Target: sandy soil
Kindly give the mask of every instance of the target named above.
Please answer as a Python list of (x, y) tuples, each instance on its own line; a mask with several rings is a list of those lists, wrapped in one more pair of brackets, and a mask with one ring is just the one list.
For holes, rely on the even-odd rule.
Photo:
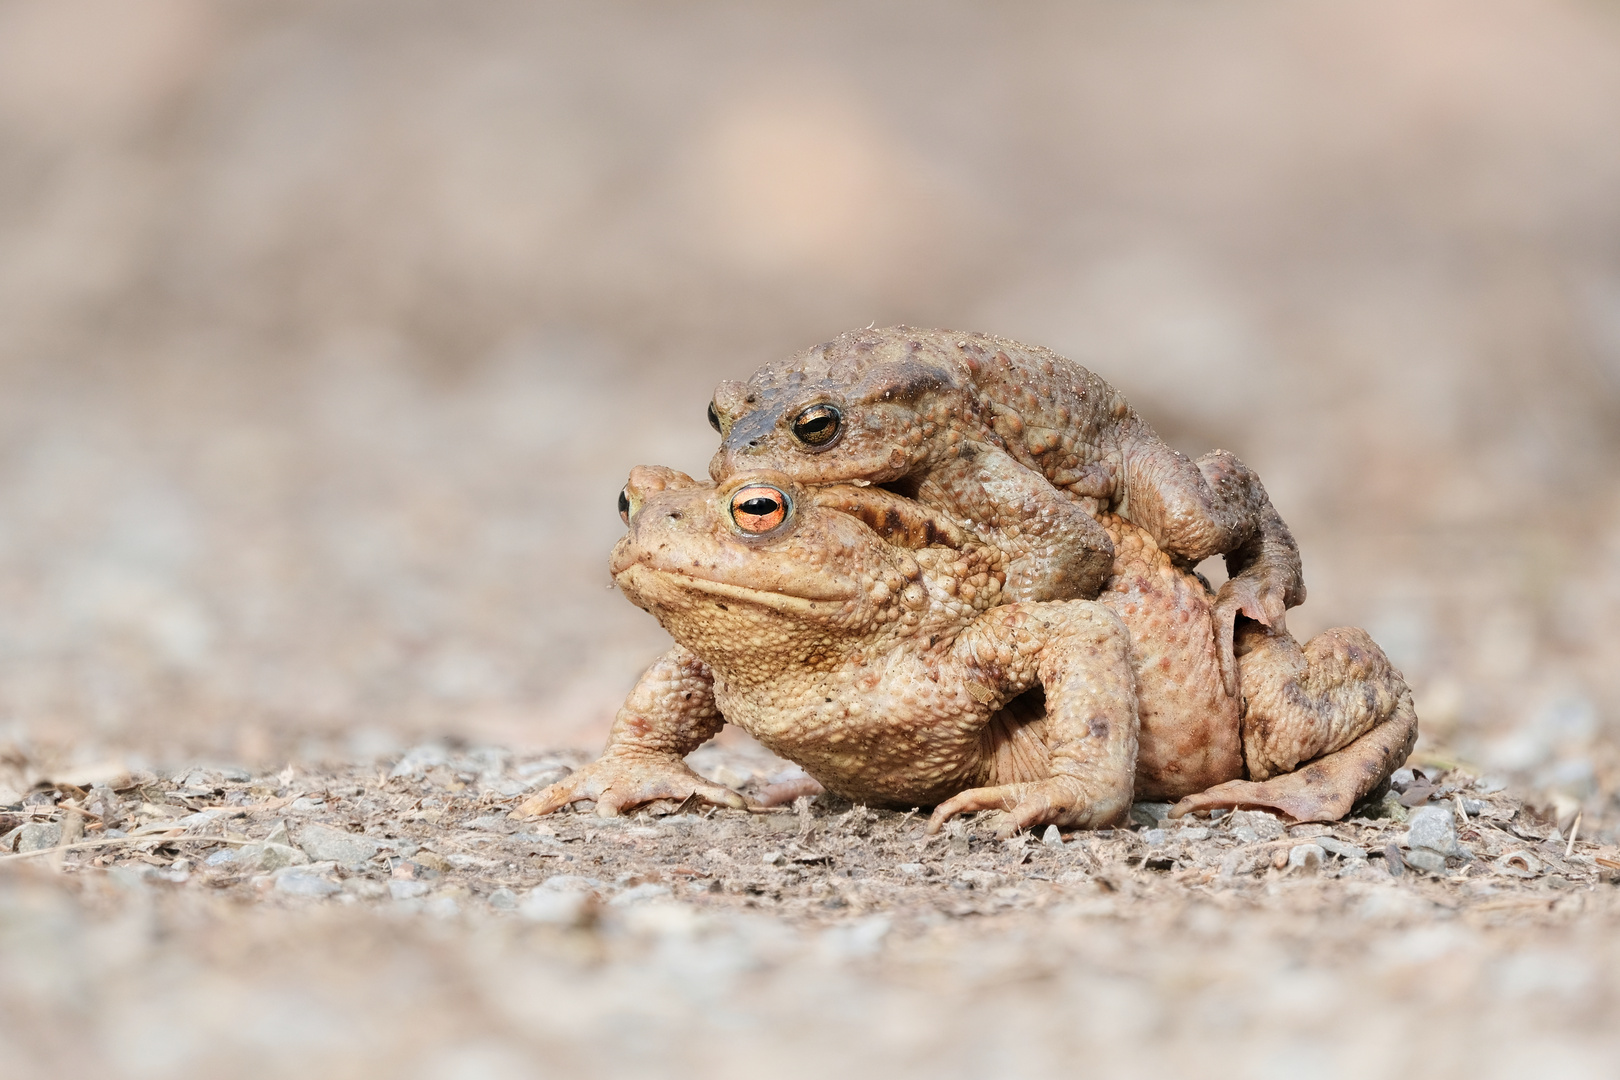
[[(1455, 770), (1408, 773), (1375, 812), (1333, 825), (1293, 825), (1250, 811), (1169, 822), (1163, 804), (1137, 804), (1129, 829), (1000, 837), (992, 814), (927, 836), (921, 817), (820, 799), (762, 813), (663, 806), (612, 820), (579, 811), (522, 821), (511, 811), (526, 793), (566, 773), (578, 757), (427, 745), (360, 767), (261, 774), (204, 768), (45, 788), (7, 817), (0, 908), (7, 973), (0, 985), (0, 1051), (16, 1068), (44, 1069), (69, 1059), (102, 1075), (145, 1077), (213, 1070), (243, 1076), (759, 1075), (1070, 1075), (1080, 1061), (1131, 1075), (1190, 1069), (1209, 1075), (1343, 1075), (1418, 1052), (1438, 1077), (1603, 1072), (1620, 1039), (1603, 1020), (1620, 1002), (1620, 848), (1563, 835), (1497, 784)], [(705, 774), (756, 792), (784, 763), (711, 745), (693, 757)], [(1418, 813), (1450, 835), (1425, 851)]]

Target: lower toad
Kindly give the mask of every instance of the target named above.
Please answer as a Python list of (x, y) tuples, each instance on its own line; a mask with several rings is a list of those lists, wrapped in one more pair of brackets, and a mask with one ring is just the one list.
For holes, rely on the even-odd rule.
[(836, 794), (873, 805), (934, 808), (931, 831), (957, 813), (1006, 810), (1013, 826), (1103, 827), (1121, 821), (1135, 795), (1179, 799), (1176, 813), (1225, 806), (1262, 806), (1301, 820), (1335, 820), (1386, 780), (1409, 752), (1417, 731), (1409, 691), (1377, 646), (1360, 629), (1331, 629), (1301, 648), (1288, 634), (1245, 622), (1238, 641), (1241, 698), (1226, 694), (1217, 649), (1213, 595), (1196, 575), (1178, 568), (1145, 531), (1114, 515), (1104, 518), (1116, 551), (1114, 573), (1098, 601), (1003, 602), (1008, 557), (936, 511), (878, 488), (800, 486), (781, 473), (755, 471), (712, 485), (660, 467), (635, 469), (622, 501), (631, 530), (613, 550), (611, 565), (618, 588), (663, 623), (678, 643), (644, 673), (617, 716), (603, 757), (527, 801), (519, 812), (538, 815), (587, 799), (607, 816), (660, 798), (745, 807), (742, 795), (693, 774), (682, 759), (731, 721)]

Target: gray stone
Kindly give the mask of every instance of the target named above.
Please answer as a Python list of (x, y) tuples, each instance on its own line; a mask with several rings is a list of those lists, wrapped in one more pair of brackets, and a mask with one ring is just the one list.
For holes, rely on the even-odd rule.
[(396, 900), (407, 900), (419, 898), (427, 894), (431, 888), (431, 884), (425, 881), (405, 879), (392, 879), (388, 886), (390, 895)]
[(928, 876), (930, 872), (929, 867), (924, 863), (898, 863), (895, 868), (897, 872), (910, 877), (921, 877)]
[(1230, 835), (1238, 842), (1244, 844), (1252, 844), (1258, 842), (1260, 838), (1259, 833), (1251, 827), (1244, 825), (1232, 828)]
[(517, 910), (521, 916), (532, 921), (553, 926), (570, 927), (582, 926), (590, 921), (593, 904), (593, 894), (582, 891), (556, 891), (542, 886), (530, 891), (520, 904)]
[(303, 851), (288, 844), (262, 842), (244, 845), (238, 851), (234, 865), (246, 871), (270, 872), (289, 866), (306, 864), (311, 861)]
[(1049, 824), (1042, 833), (1041, 840), (1043, 845), (1056, 847), (1062, 845), (1064, 841), (1061, 832), (1055, 824)]
[(1283, 824), (1276, 816), (1260, 811), (1237, 811), (1229, 816), (1229, 827), (1233, 829), (1235, 834), (1237, 829), (1244, 828), (1251, 829), (1260, 840), (1274, 840), (1283, 837), (1285, 829)]
[(1408, 819), (1409, 811), (1400, 801), (1398, 793), (1391, 791), (1385, 793), (1381, 801), (1368, 809), (1369, 816), (1378, 819), (1386, 819), (1403, 822)]
[(1423, 870), (1433, 874), (1444, 874), (1446, 869), (1446, 859), (1442, 853), (1425, 847), (1414, 847), (1404, 854), (1405, 863), (1414, 868)]
[(393, 778), (412, 776), (419, 778), (428, 768), (449, 763), (449, 750), (441, 744), (423, 744), (409, 750), (395, 766), (389, 775)]
[(1167, 837), (1167, 830), (1159, 828), (1152, 828), (1144, 831), (1141, 835), (1145, 844), (1150, 847), (1159, 847), (1165, 844)]
[(62, 826), (57, 822), (29, 822), (19, 828), (17, 838), (17, 849), (18, 853), (37, 851), (55, 847), (61, 842)]
[(464, 827), (470, 829), (497, 832), (504, 832), (507, 827), (507, 817), (503, 814), (492, 814), (478, 817), (467, 823)]
[(669, 897), (673, 894), (669, 886), (652, 883), (645, 883), (626, 890), (613, 898), (609, 903), (613, 906), (619, 907)]
[(1135, 824), (1150, 828), (1157, 826), (1167, 818), (1172, 804), (1165, 802), (1138, 802), (1133, 805), (1130, 812), (1130, 821)]
[(1405, 844), (1408, 848), (1430, 850), (1443, 856), (1463, 854), (1458, 842), (1457, 825), (1453, 809), (1448, 805), (1436, 805), (1416, 808), (1410, 814)]
[(377, 842), (366, 836), (318, 824), (309, 824), (302, 827), (299, 834), (299, 846), (313, 861), (331, 861), (346, 867), (359, 867), (367, 863), (380, 850)]
[(550, 876), (538, 887), (551, 891), (586, 892), (599, 888), (602, 882), (598, 879), (581, 875), (564, 874)]
[(339, 883), (326, 876), (306, 869), (294, 867), (287, 869), (276, 875), (275, 882), (276, 891), (296, 896), (309, 897), (322, 897), (329, 896), (341, 890)]
[(1190, 842), (1194, 842), (1207, 840), (1211, 834), (1211, 830), (1204, 826), (1183, 826), (1176, 835), (1177, 839)]
[(498, 910), (515, 910), (518, 906), (518, 896), (512, 889), (503, 887), (495, 890), (489, 894), (488, 901), (491, 907)]
[(1369, 857), (1365, 850), (1357, 846), (1330, 836), (1315, 837), (1315, 843), (1322, 847), (1326, 852), (1347, 860), (1365, 860)]
[(1308, 874), (1314, 874), (1319, 870), (1325, 860), (1326, 852), (1319, 843), (1302, 843), (1291, 848), (1288, 856), (1287, 869), (1288, 873), (1301, 872)]
[(205, 865), (215, 867), (234, 863), (237, 859), (237, 850), (226, 847), (213, 853), (203, 860)]

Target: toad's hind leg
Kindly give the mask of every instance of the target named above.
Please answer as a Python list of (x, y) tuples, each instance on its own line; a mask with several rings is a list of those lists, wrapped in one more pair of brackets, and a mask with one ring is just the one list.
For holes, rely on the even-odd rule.
[(1243, 736), (1245, 764), (1251, 779), (1231, 781), (1179, 801), (1171, 814), (1223, 807), (1256, 807), (1277, 810), (1298, 821), (1331, 821), (1344, 817), (1356, 803), (1385, 782), (1411, 752), (1418, 731), (1409, 688), (1379, 647), (1359, 628), (1339, 628), (1323, 632), (1301, 648), (1290, 635), (1246, 622), (1239, 634), (1238, 659), (1245, 706)]

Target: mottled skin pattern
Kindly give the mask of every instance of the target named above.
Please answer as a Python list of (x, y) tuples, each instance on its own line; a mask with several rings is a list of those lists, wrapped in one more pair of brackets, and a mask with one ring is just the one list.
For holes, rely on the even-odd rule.
[(1227, 695), (1218, 662), (1215, 599), (1201, 577), (1180, 567), (1145, 531), (1115, 515), (1102, 516), (1116, 549), (1115, 573), (1097, 600), (1116, 612), (1131, 633), (1140, 722), (1136, 798), (1179, 799), (1172, 815), (1223, 807), (1256, 807), (1279, 811), (1301, 822), (1342, 819), (1361, 798), (1379, 788), (1410, 754), (1417, 737), (1417, 720), (1405, 682), (1370, 637), (1358, 628), (1331, 628), (1301, 647), (1287, 632), (1244, 621), (1235, 636), (1240, 696)]
[[(1361, 631), (1331, 631), (1302, 650), (1286, 634), (1257, 627), (1241, 636), (1243, 689), (1253, 703), (1246, 717), (1222, 685), (1212, 622), (1213, 598), (1197, 576), (1178, 568), (1141, 528), (1108, 514), (1117, 566), (1101, 601), (1005, 602), (1007, 556), (932, 510), (880, 489), (839, 486), (805, 489), (780, 474), (759, 471), (711, 486), (666, 469), (640, 468), (625, 489), (631, 530), (612, 553), (614, 579), (630, 599), (655, 614), (679, 644), (645, 674), (621, 710), (602, 758), (528, 801), (520, 813), (543, 813), (588, 798), (606, 815), (661, 797), (741, 806), (740, 795), (696, 777), (681, 760), (729, 720), (839, 794), (879, 806), (936, 806), (930, 827), (969, 810), (1006, 809), (1013, 825), (1100, 826), (1118, 821), (1134, 795), (1203, 798), (1201, 805), (1265, 805), (1308, 821), (1340, 816), (1403, 761), (1416, 729), (1404, 685)], [(738, 528), (732, 502), (760, 484), (772, 485), (792, 508), (779, 526), (757, 536)], [(1245, 753), (1261, 764), (1249, 774), (1272, 786), (1245, 781)], [(1315, 758), (1306, 771), (1273, 775)]]
[[(968, 541), (907, 547), (918, 540), (951, 538), (951, 524), (929, 525), (917, 505), (884, 492), (805, 491), (780, 474), (757, 473), (715, 487), (666, 469), (639, 468), (626, 489), (631, 527), (610, 560), (617, 584), (632, 601), (652, 612), (680, 643), (645, 675), (617, 719), (604, 757), (525, 804), (525, 813), (542, 813), (587, 797), (608, 813), (654, 798), (689, 795), (736, 806), (734, 793), (717, 794), (680, 760), (714, 733), (717, 713), (802, 767), (831, 791), (874, 805), (935, 806), (934, 826), (957, 813), (994, 807), (1008, 810), (1020, 827), (1047, 822), (1080, 828), (1114, 823), (1130, 808), (1137, 733), (1136, 697), (1127, 634), (1116, 615), (1092, 601), (1002, 604), (1007, 556), (996, 548)], [(785, 492), (793, 509), (784, 524), (766, 535), (744, 534), (727, 514), (732, 493), (763, 481)], [(996, 716), (1016, 697), (1039, 686), (1045, 693), (1045, 713), (1034, 726), (998, 721)], [(708, 667), (709, 693), (697, 671), (679, 675), (692, 656)]]
[[(1094, 596), (1111, 572), (1112, 546), (1096, 515), (1111, 510), (1143, 529), (1182, 566), (1224, 553), (1230, 574), (1215, 603), (1222, 671), (1229, 692), (1237, 692), (1232, 636), (1237, 613), (1281, 630), (1286, 609), (1305, 600), (1298, 549), (1253, 472), (1225, 450), (1193, 460), (1168, 446), (1113, 388), (1090, 371), (1048, 350), (987, 335), (898, 327), (849, 332), (782, 362), (764, 365), (746, 383), (722, 382), (714, 396), (711, 417), (723, 437), (709, 470), (716, 481), (756, 468), (780, 469), (804, 484), (879, 483), (973, 524), (983, 539), (1009, 553), (1009, 598), (1028, 601)], [(837, 409), (836, 431), (824, 442), (808, 443), (796, 425), (818, 405)]]

